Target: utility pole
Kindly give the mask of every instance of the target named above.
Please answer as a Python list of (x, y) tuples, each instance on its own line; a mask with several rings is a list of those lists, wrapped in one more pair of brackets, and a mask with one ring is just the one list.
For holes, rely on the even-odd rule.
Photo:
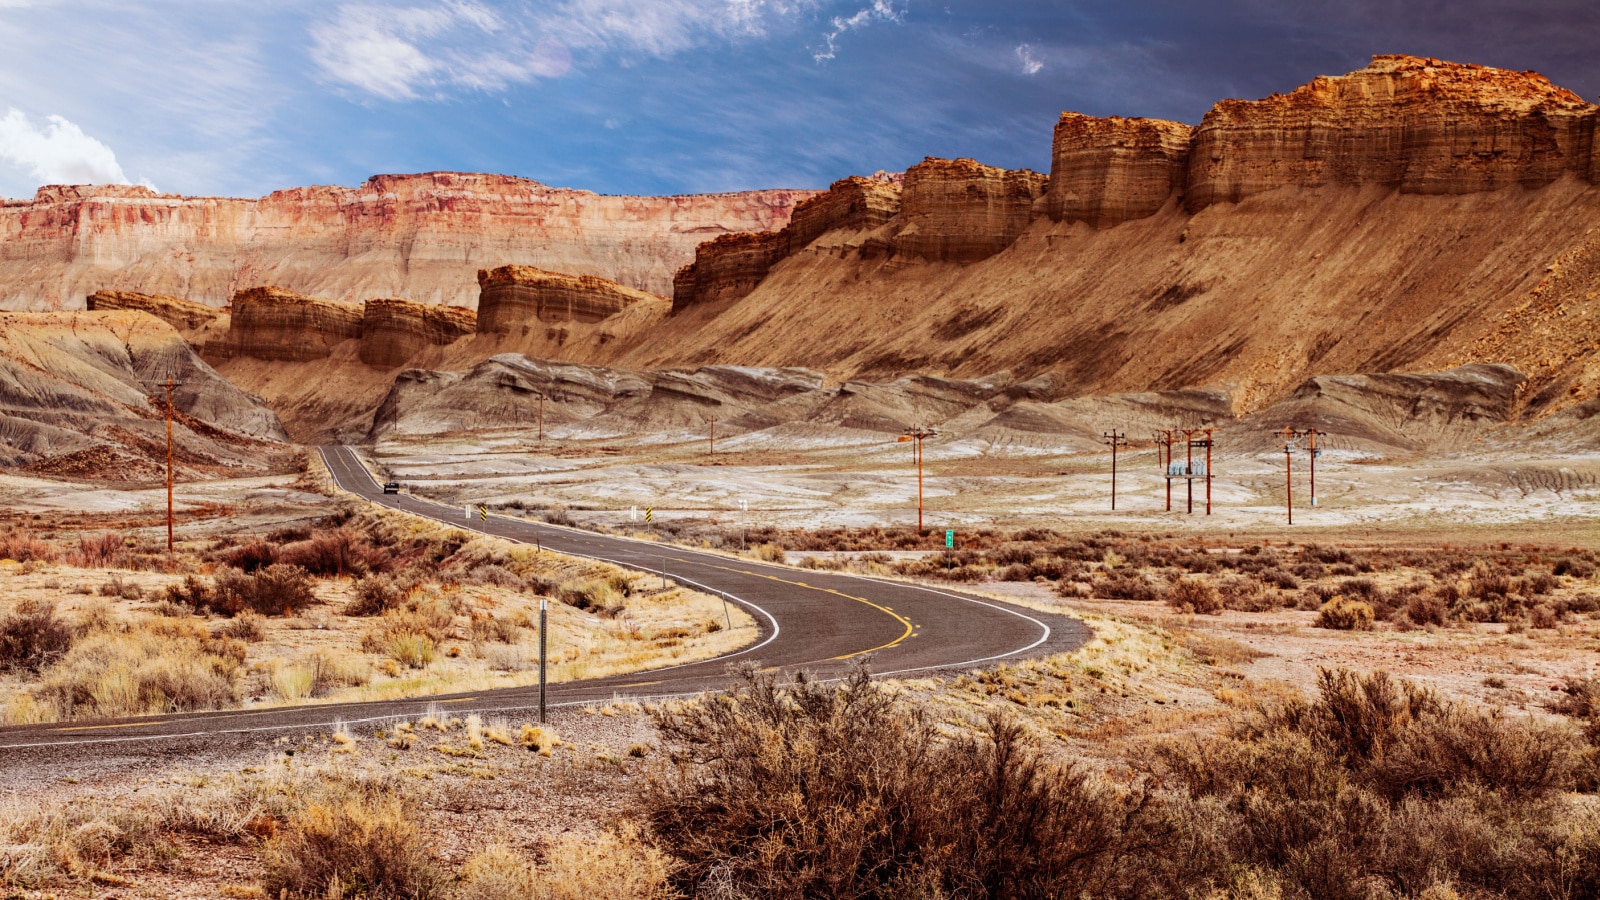
[(169, 555), (174, 552), (174, 445), (173, 428), (174, 408), (173, 391), (183, 382), (177, 382), (170, 372), (165, 382), (159, 386), (166, 390), (167, 472), (166, 482), (167, 500), (167, 542)]
[(715, 455), (715, 424), (716, 420), (713, 416), (709, 421), (709, 451), (710, 455)]
[(541, 726), (546, 723), (546, 674), (548, 598), (540, 597), (539, 653), (539, 714)]
[(923, 531), (923, 480), (922, 457), (922, 443), (924, 439), (938, 435), (935, 430), (921, 426), (917, 426), (899, 437), (898, 442), (906, 442), (915, 441), (915, 457), (917, 468), (918, 524), (917, 528), (919, 536)]
[(1317, 505), (1315, 489), (1315, 462), (1320, 453), (1316, 443), (1319, 432), (1315, 427), (1308, 429), (1305, 433), (1309, 439), (1309, 468), (1310, 504), (1313, 508)]
[(1296, 438), (1302, 435), (1291, 426), (1286, 426), (1279, 434), (1283, 438), (1286, 466), (1286, 507), (1288, 524), (1293, 525), (1292, 486), (1292, 453), (1298, 449)]
[(543, 413), (545, 398), (541, 393), (538, 399), (538, 443), (542, 448), (543, 438)]
[(1103, 433), (1103, 442), (1109, 445), (1112, 450), (1111, 495), (1111, 508), (1114, 512), (1116, 508), (1116, 492), (1117, 454), (1118, 448), (1127, 446), (1127, 434), (1114, 431)]
[(1165, 429), (1153, 433), (1153, 439), (1156, 443), (1157, 454), (1166, 486), (1165, 506), (1167, 511), (1171, 512), (1172, 445), (1176, 438), (1176, 429)]

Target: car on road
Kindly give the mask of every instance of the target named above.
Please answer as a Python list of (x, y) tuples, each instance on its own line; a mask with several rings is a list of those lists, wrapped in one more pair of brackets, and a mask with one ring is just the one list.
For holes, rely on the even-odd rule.
[(391, 481), (383, 483), (383, 494), (398, 494), (400, 490), (400, 485), (398, 482)]

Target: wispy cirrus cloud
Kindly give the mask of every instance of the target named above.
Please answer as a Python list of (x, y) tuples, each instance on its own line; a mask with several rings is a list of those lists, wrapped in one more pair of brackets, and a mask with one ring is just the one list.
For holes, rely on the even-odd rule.
[(906, 13), (905, 8), (896, 7), (892, 0), (874, 0), (871, 6), (862, 8), (849, 16), (836, 16), (832, 18), (830, 30), (824, 35), (824, 45), (813, 53), (813, 60), (819, 62), (836, 58), (839, 39), (847, 33), (861, 29), (877, 22), (902, 23)]

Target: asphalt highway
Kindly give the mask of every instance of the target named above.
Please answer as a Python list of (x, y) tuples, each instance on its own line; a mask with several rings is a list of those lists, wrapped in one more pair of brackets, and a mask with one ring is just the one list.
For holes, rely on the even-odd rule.
[[(547, 694), (551, 710), (622, 698), (646, 699), (703, 692), (727, 685), (733, 665), (747, 661), (766, 669), (836, 676), (866, 657), (875, 676), (913, 676), (965, 670), (1005, 660), (1072, 650), (1088, 640), (1092, 632), (1075, 619), (1026, 610), (946, 589), (759, 563), (751, 560), (492, 515), (487, 518), (406, 494), (386, 495), (351, 448), (329, 445), (320, 452), (338, 486), (375, 504), (562, 553), (611, 562), (631, 569), (663, 573), (667, 580), (723, 596), (749, 611), (759, 631), (745, 648), (714, 659), (610, 677), (548, 685)], [(439, 704), (456, 716), (472, 712), (504, 714), (526, 719), (538, 709), (536, 685), (406, 700), (261, 708), (0, 728), (0, 773), (60, 764), (72, 769), (93, 768), (96, 761), (126, 763), (156, 757), (179, 759), (192, 752), (210, 755), (267, 746), (279, 737), (329, 731), (337, 721), (354, 727), (419, 716), (430, 704)]]

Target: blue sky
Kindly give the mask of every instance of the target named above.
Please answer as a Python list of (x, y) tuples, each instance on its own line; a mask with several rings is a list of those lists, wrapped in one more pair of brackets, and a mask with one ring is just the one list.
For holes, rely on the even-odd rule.
[(1050, 130), (1059, 111), (1152, 116), (1196, 122), (1219, 97), (1254, 97), (1360, 67), (1376, 52), (1406, 52), (1541, 72), (1592, 100), (1600, 93), (1600, 4), (1592, 0), (1166, 0), (991, 2), (896, 0), (412, 0), (402, 3), (203, 0), (0, 0), (0, 196), (26, 197), (46, 182), (129, 181), (177, 193), (251, 196), (303, 184), (356, 184), (372, 173), (453, 170), (500, 172), (609, 193), (677, 193), (771, 187), (819, 187), (848, 174), (901, 169), (927, 156), (970, 156), (992, 164), (1048, 170)]

